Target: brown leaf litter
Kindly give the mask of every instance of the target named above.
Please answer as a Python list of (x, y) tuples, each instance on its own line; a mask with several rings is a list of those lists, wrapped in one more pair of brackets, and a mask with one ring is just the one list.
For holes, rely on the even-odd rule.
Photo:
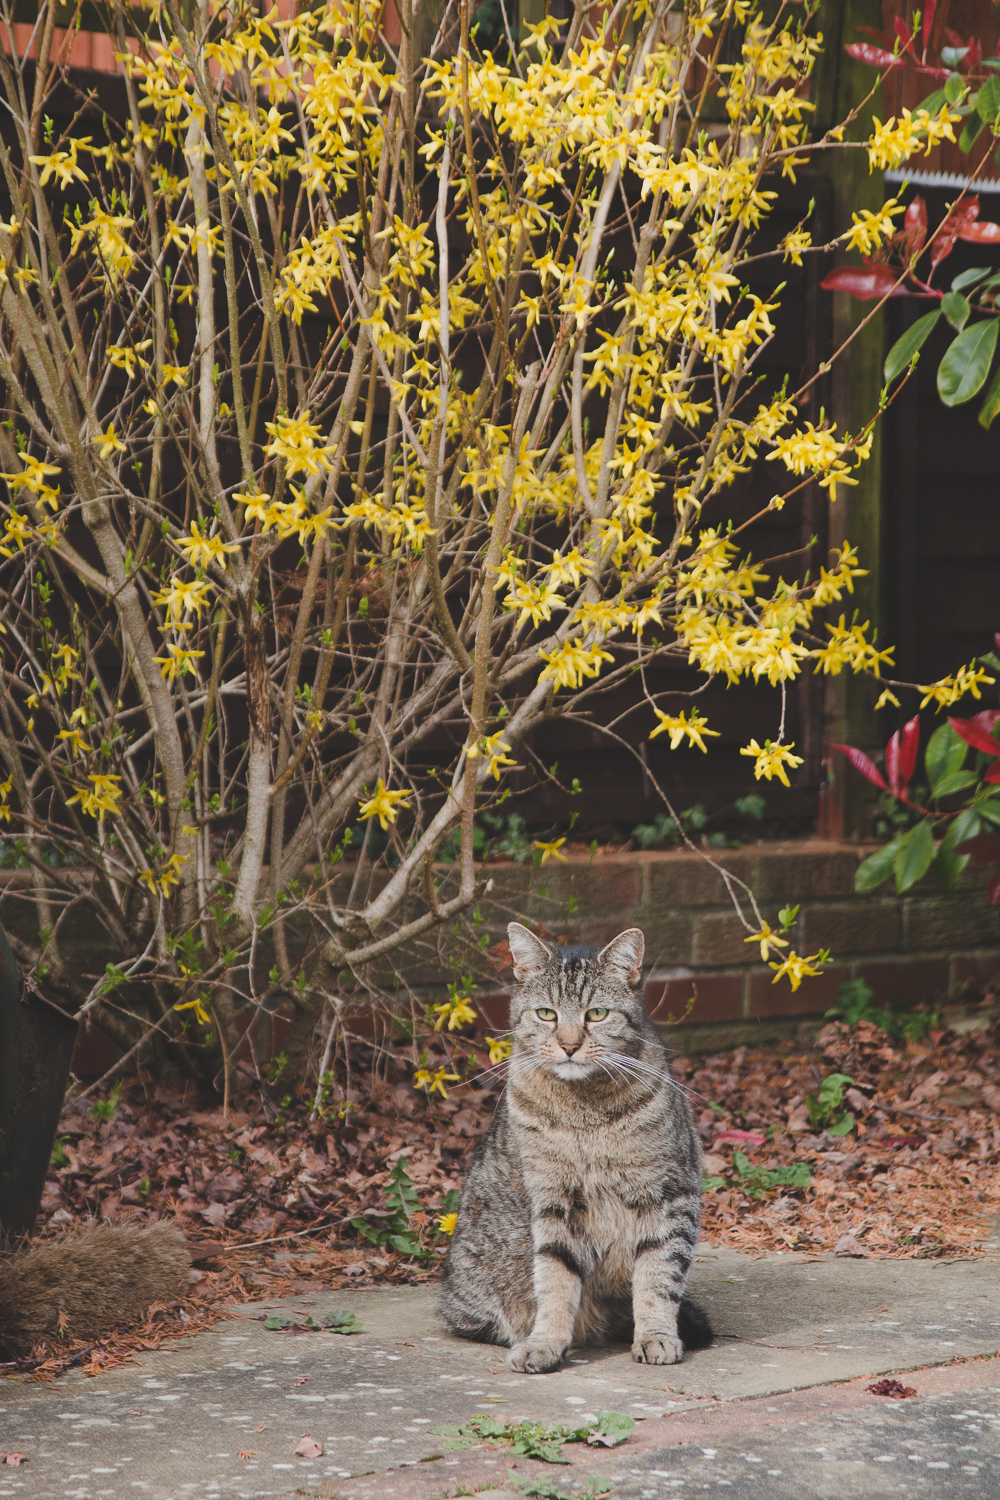
[[(6, 1370), (48, 1380), (73, 1364), (94, 1375), (174, 1339), (210, 1327), (233, 1304), (335, 1287), (425, 1283), (436, 1278), (448, 1238), (436, 1229), (443, 1194), (456, 1187), (499, 1096), (492, 1076), (454, 1088), (446, 1100), (414, 1089), (411, 1056), (382, 1051), (359, 1059), (339, 1105), (312, 1119), (305, 1091), (276, 1117), (262, 1104), (239, 1112), (190, 1108), (180, 1094), (135, 1078), (124, 1085), (112, 1119), (96, 1118), (88, 1101), (68, 1102), (40, 1215), (42, 1241), (93, 1219), (147, 1223), (169, 1215), (184, 1227), (196, 1269), (189, 1296), (173, 1307), (152, 1308), (142, 1324), (89, 1346), (71, 1337)], [(839, 1023), (827, 1027), (811, 1051), (791, 1043), (673, 1061), (673, 1073), (689, 1093), (711, 1169), (725, 1181), (703, 1197), (705, 1239), (755, 1254), (777, 1251), (901, 1258), (977, 1255), (1000, 1217), (1000, 1039), (997, 1028), (968, 1035), (934, 1032), (926, 1041), (896, 1044), (868, 1022), (849, 1030)], [(402, 1154), (422, 1205), (410, 1224), (429, 1253), (421, 1261), (366, 1242), (349, 1223), (354, 1216), (380, 1223), (390, 1171)], [(831, 1071), (853, 1078), (843, 1102), (857, 1124), (842, 1139), (809, 1128), (808, 1098)], [(749, 1192), (731, 1165), (735, 1152), (764, 1173), (804, 1163), (811, 1177), (808, 1186), (761, 1187)]]

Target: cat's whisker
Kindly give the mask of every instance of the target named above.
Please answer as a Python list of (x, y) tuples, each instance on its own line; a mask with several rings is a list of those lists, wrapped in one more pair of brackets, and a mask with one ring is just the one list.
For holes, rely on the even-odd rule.
[(491, 1065), (487, 1068), (468, 1079), (464, 1081), (471, 1085), (484, 1078), (496, 1078), (509, 1071), (510, 1059), (504, 1059), (500, 1063)]

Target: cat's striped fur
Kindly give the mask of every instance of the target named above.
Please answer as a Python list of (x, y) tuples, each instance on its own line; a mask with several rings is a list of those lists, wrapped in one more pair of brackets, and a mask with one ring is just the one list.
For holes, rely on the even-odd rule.
[(464, 1190), (438, 1305), (443, 1321), (456, 1334), (510, 1346), (509, 1365), (518, 1371), (541, 1372), (556, 1368), (570, 1346), (628, 1337), (636, 1361), (662, 1364), (680, 1361), (684, 1347), (706, 1347), (712, 1337), (706, 1316), (683, 1296), (700, 1223), (701, 1149), (686, 1097), (670, 1073), (663, 1047), (637, 992), (645, 943), (640, 929), (629, 929), (603, 948), (554, 951), (516, 922), (508, 928), (517, 982), (510, 1009), (513, 1045), (507, 1087), (472, 1165)]

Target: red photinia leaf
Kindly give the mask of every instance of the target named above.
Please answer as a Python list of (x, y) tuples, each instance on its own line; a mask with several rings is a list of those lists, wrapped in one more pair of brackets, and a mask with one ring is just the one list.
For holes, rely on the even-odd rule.
[(890, 789), (894, 795), (899, 796), (905, 788), (905, 782), (902, 778), (900, 762), (900, 734), (898, 730), (891, 738), (886, 747), (885, 760)]
[(987, 886), (987, 899), (990, 905), (1000, 906), (1000, 872), (999, 872), (991, 878)]
[(927, 229), (927, 214), (926, 203), (922, 196), (917, 195), (907, 207), (903, 225), (903, 233), (909, 245), (911, 254), (918, 254), (922, 248), (926, 239)]
[(1000, 242), (1000, 223), (989, 221), (970, 222), (958, 231), (957, 238), (963, 241), (975, 243), (995, 243)]
[(915, 716), (907, 722), (899, 733), (900, 745), (899, 771), (902, 789), (905, 790), (909, 783), (916, 767), (920, 733), (919, 716)]
[(919, 743), (920, 728), (918, 715), (912, 718), (902, 729), (894, 734), (886, 748), (885, 761), (891, 789), (894, 795), (900, 796), (905, 792), (915, 770)]
[(875, 46), (869, 43), (851, 43), (846, 46), (845, 50), (851, 57), (879, 68), (888, 68), (902, 66), (901, 61), (891, 52)]
[(845, 291), (859, 300), (871, 300), (880, 298), (892, 291), (898, 278), (896, 273), (884, 265), (875, 264), (858, 267), (846, 266), (835, 268), (821, 282), (822, 289), (830, 291)]
[[(947, 719), (950, 725), (965, 741), (976, 749), (994, 757), (1000, 756), (1000, 743), (993, 736), (987, 727), (979, 722), (981, 715), (968, 719), (952, 718)], [(995, 723), (1000, 714), (993, 717)]]
[(887, 783), (870, 758), (862, 751), (850, 746), (834, 742), (830, 747), (845, 755), (855, 769), (873, 784), (883, 790), (889, 791)]
[(980, 865), (1000, 864), (1000, 834), (989, 833), (977, 835), (954, 846), (957, 853), (968, 854), (973, 864)]
[(929, 43), (937, 4), (937, 0), (927, 0), (924, 12), (922, 26), (922, 43), (925, 54)]
[(897, 16), (894, 21), (894, 26), (895, 32), (901, 43), (903, 50), (907, 50), (910, 46), (911, 42), (911, 34), (908, 26), (905, 20), (901, 17)]
[(992, 764), (986, 771), (983, 778), (984, 782), (992, 784), (1000, 783), (1000, 759)]
[(995, 632), (993, 637), (995, 646), (999, 652), (1000, 650), (1000, 632)]
[(933, 241), (931, 248), (931, 263), (935, 266), (952, 251), (956, 239), (961, 234), (964, 239), (966, 232), (978, 217), (980, 206), (978, 195), (973, 194), (951, 212), (943, 222)]
[(982, 50), (980, 41), (977, 36), (968, 40), (968, 51), (964, 62), (967, 72), (974, 73), (979, 69), (982, 59)]

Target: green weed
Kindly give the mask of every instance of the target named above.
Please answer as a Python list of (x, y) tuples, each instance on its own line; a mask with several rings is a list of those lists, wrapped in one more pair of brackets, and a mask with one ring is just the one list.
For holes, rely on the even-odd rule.
[[(445, 1447), (463, 1448), (484, 1442), (500, 1442), (509, 1447), (514, 1454), (552, 1464), (568, 1464), (572, 1461), (562, 1452), (563, 1445), (572, 1442), (584, 1442), (591, 1446), (616, 1446), (626, 1440), (636, 1426), (633, 1419), (624, 1414), (612, 1411), (602, 1411), (585, 1427), (573, 1428), (526, 1421), (514, 1422), (500, 1420), (488, 1415), (476, 1415), (457, 1428), (448, 1427), (434, 1428), (433, 1432), (449, 1439)], [(550, 1492), (526, 1490), (531, 1494), (546, 1494)]]
[(873, 1024), (894, 1040), (923, 1040), (940, 1022), (940, 1005), (928, 1011), (913, 1009), (910, 1001), (901, 996), (894, 998), (887, 1007), (874, 1005), (872, 1001), (872, 990), (862, 978), (844, 982), (840, 987), (835, 1005), (826, 1013), (825, 1018), (841, 1021), (852, 1029), (861, 1022)]
[(722, 1174), (703, 1177), (703, 1192), (725, 1187), (737, 1187), (749, 1197), (761, 1199), (769, 1192), (779, 1188), (805, 1189), (812, 1183), (808, 1166), (804, 1163), (793, 1163), (790, 1167), (772, 1168), (752, 1164), (747, 1156), (738, 1150), (734, 1150), (732, 1158), (732, 1178), (728, 1180)]
[(114, 1087), (107, 1099), (95, 1101), (90, 1108), (91, 1117), (103, 1123), (112, 1120), (116, 1113), (123, 1082), (119, 1081)]
[(839, 1073), (832, 1073), (822, 1081), (817, 1094), (808, 1094), (807, 1101), (810, 1123), (814, 1130), (824, 1130), (832, 1136), (845, 1136), (856, 1126), (854, 1116), (848, 1111), (837, 1114), (845, 1089), (854, 1083), (853, 1077)]
[(427, 1258), (432, 1254), (422, 1246), (418, 1237), (410, 1228), (410, 1220), (413, 1213), (419, 1210), (420, 1205), (414, 1185), (408, 1175), (405, 1154), (397, 1158), (390, 1174), (390, 1180), (384, 1195), (386, 1209), (378, 1212), (382, 1222), (373, 1224), (360, 1217), (351, 1218), (352, 1227), (364, 1238), (379, 1248), (390, 1248), (404, 1255)]
[(266, 1331), (282, 1331), (293, 1329), (309, 1332), (329, 1331), (345, 1335), (360, 1334), (363, 1330), (354, 1313), (343, 1311), (338, 1311), (325, 1318), (314, 1321), (311, 1315), (306, 1315), (305, 1319), (273, 1315), (262, 1320)]

